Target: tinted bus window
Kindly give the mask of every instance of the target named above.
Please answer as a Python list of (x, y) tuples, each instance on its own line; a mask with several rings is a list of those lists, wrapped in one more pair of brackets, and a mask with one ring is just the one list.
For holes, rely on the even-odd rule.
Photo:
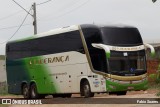
[(92, 64), (94, 69), (99, 71), (106, 72), (107, 72), (107, 67), (106, 60), (105, 51), (100, 49), (95, 48), (90, 44), (95, 43), (102, 43), (101, 33), (100, 32), (99, 28), (94, 27), (90, 28), (89, 28), (82, 26), (82, 29), (84, 36), (88, 49), (90, 56)]
[(142, 39), (140, 34), (137, 28), (123, 28), (113, 27), (115, 28), (109, 27), (105, 27), (101, 28), (101, 29), (103, 41), (104, 44), (118, 46), (130, 45), (134, 46), (132, 45), (137, 45), (138, 43), (138, 45), (142, 44)]
[(7, 58), (10, 59), (15, 59), (28, 57), (44, 55), (58, 53), (72, 51), (76, 51), (81, 52), (83, 51), (83, 47), (81, 39), (79, 32), (80, 31), (74, 31), (70, 32), (54, 35), (43, 37), (35, 39), (24, 41), (23, 42), (11, 43), (8, 44), (9, 48), (9, 50), (7, 52)]
[(83, 50), (82, 42), (81, 39), (80, 35), (78, 31), (75, 31), (71, 32), (60, 34), (55, 35), (41, 38), (36, 39), (31, 41), (32, 46), (33, 44), (31, 52), (32, 56), (42, 55), (49, 54), (58, 53), (70, 51), (78, 51)]

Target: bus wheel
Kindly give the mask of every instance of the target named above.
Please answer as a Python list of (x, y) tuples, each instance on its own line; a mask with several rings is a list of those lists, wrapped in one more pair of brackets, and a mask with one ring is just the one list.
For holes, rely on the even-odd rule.
[(88, 81), (85, 81), (82, 86), (82, 91), (85, 98), (92, 97), (94, 97), (94, 93), (91, 92), (90, 86)]
[(30, 98), (30, 94), (29, 89), (27, 85), (28, 84), (24, 84), (22, 87), (22, 93), (24, 98), (26, 99)]
[(40, 96), (37, 92), (37, 87), (35, 83), (33, 83), (30, 88), (31, 92), (31, 98), (33, 99), (40, 98)]
[(116, 95), (126, 95), (127, 91), (120, 91), (116, 93), (118, 94)]

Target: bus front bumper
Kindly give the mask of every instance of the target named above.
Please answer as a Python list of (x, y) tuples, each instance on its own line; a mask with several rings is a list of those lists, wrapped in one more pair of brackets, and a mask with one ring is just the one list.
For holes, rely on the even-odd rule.
[(135, 90), (133, 91), (146, 90), (148, 87), (148, 80), (145, 80), (138, 83), (134, 83), (130, 82), (131, 83), (126, 83), (127, 82), (123, 81), (124, 83), (120, 83), (109, 80), (106, 80), (106, 86), (107, 92), (111, 92), (126, 91), (130, 91)]

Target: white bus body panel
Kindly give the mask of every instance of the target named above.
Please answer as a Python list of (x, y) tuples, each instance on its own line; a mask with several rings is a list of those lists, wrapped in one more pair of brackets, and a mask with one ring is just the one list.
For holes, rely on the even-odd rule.
[(59, 54), (45, 55), (42, 57), (47, 60), (49, 59), (47, 58), (51, 58), (51, 59), (55, 58), (54, 62), (52, 63), (47, 63), (47, 65), (46, 65), (50, 72), (50, 74), (48, 75), (52, 76), (52, 78), (54, 82), (53, 84), (55, 84), (58, 90), (57, 94), (58, 93), (80, 93), (80, 83), (82, 79), (87, 79), (90, 85), (92, 93), (93, 92), (104, 92), (106, 91), (106, 87), (105, 80), (103, 77), (103, 76), (93, 73), (92, 72), (89, 66), (86, 55), (78, 52), (72, 51), (71, 52), (57, 53)]

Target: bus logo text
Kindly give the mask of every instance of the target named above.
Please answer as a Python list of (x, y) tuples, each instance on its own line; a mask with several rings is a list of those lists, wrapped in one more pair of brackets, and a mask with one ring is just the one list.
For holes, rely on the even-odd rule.
[(69, 61), (69, 56), (60, 56), (58, 57), (49, 58), (39, 59), (31, 59), (29, 62), (30, 66), (32, 64), (45, 64), (54, 63), (61, 62), (61, 63)]

